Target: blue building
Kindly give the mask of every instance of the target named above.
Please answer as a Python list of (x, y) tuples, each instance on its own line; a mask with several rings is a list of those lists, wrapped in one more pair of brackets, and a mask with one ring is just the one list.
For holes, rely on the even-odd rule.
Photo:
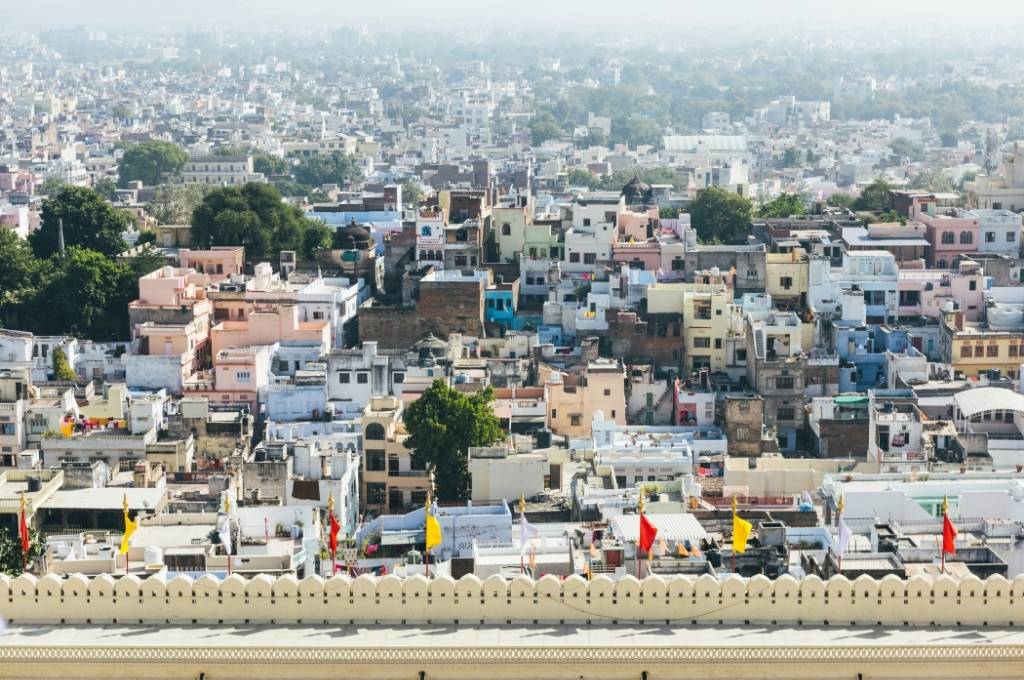
[(865, 325), (847, 321), (834, 321), (833, 328), (835, 347), (840, 360), (839, 392), (862, 392), (886, 386), (886, 351), (897, 353), (906, 352), (911, 343), (907, 329), (882, 325)]
[(500, 286), (485, 289), (485, 322), (499, 324), (506, 329), (512, 328), (515, 322), (516, 304), (516, 291), (510, 286)]

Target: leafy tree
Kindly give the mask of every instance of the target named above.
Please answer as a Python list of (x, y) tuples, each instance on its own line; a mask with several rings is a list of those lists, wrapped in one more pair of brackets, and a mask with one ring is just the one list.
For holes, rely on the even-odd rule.
[(956, 132), (950, 131), (944, 131), (940, 133), (940, 139), (941, 145), (945, 148), (952, 148), (956, 147), (958, 141)]
[(800, 160), (800, 153), (798, 149), (794, 147), (787, 147), (784, 152), (781, 162), (781, 167), (786, 168), (791, 168), (799, 164)]
[(613, 121), (612, 132), (609, 141), (613, 143), (625, 143), (632, 147), (640, 145), (660, 146), (663, 138), (663, 128), (649, 118), (630, 118), (621, 122)]
[(67, 185), (43, 202), (40, 228), (29, 237), (34, 251), (38, 257), (48, 257), (59, 250), (59, 235), (61, 220), (63, 224), (64, 242), (66, 246), (81, 246), (95, 250), (107, 256), (113, 256), (124, 250), (126, 246), (121, 234), (130, 228), (132, 221), (126, 212), (116, 209), (93, 189)]
[(406, 205), (415, 207), (422, 198), (424, 193), (419, 189), (419, 184), (411, 179), (406, 179), (401, 185), (402, 202)]
[(156, 234), (151, 231), (145, 231), (140, 233), (137, 244), (141, 245), (147, 245), (156, 243)]
[(77, 380), (77, 375), (72, 368), (64, 351), (61, 347), (56, 347), (52, 352), (54, 371), (54, 379), (58, 381), (73, 381)]
[(877, 219), (873, 219), (872, 221), (880, 223), (893, 223), (906, 224), (907, 218), (899, 214), (894, 210), (888, 210), (878, 215)]
[(600, 186), (601, 182), (599, 178), (589, 171), (581, 168), (571, 168), (567, 174), (567, 179), (569, 186), (584, 186), (590, 189), (594, 189)]
[(891, 187), (884, 179), (879, 178), (863, 190), (859, 196), (854, 200), (852, 206), (854, 210), (863, 211), (883, 211), (888, 207)]
[(156, 189), (154, 200), (147, 204), (146, 211), (162, 224), (181, 224), (188, 223), (194, 211), (202, 202), (204, 197), (210, 190), (209, 185), (197, 184), (187, 184), (183, 185), (161, 185)]
[(115, 181), (107, 177), (96, 180), (93, 189), (109, 201), (113, 201), (117, 200), (117, 185)]
[(140, 181), (146, 186), (153, 186), (161, 183), (164, 177), (179, 173), (188, 159), (188, 154), (176, 144), (163, 140), (150, 140), (129, 147), (124, 153), (119, 164), (119, 184), (123, 187), (134, 181)]
[(949, 175), (941, 171), (926, 171), (917, 174), (911, 179), (909, 188), (914, 189), (921, 189), (932, 192), (953, 192), (955, 189), (954, 184)]
[(28, 243), (12, 231), (5, 228), (0, 228), (0, 299), (0, 308), (16, 305), (32, 295), (37, 284), (40, 271), (39, 265)]
[(469, 447), (492, 445), (503, 437), (503, 430), (489, 403), (494, 397), (490, 386), (481, 392), (468, 395), (450, 387), (443, 380), (436, 380), (408, 409), (405, 416), (405, 423), (409, 436), (405, 443), (412, 452), (413, 460), (426, 466), (434, 481), (439, 499), (443, 501), (461, 501), (470, 498), (471, 477), (468, 468)]
[(538, 146), (551, 139), (557, 139), (563, 137), (564, 131), (552, 114), (548, 112), (542, 112), (533, 117), (529, 125), (531, 134), (531, 140), (533, 145)]
[[(212, 190), (195, 210), (192, 217), (192, 236), (197, 245), (204, 248), (216, 245), (242, 245), (251, 257), (263, 257), (275, 254), (281, 250), (296, 250), (304, 257), (311, 257), (318, 245), (324, 242), (322, 225), (305, 217), (301, 209), (283, 202), (281, 196), (273, 186), (260, 183), (249, 183), (240, 187), (223, 187)], [(316, 232), (307, 236), (310, 231)]]
[[(0, 573), (13, 577), (23, 574), (24, 558), (20, 539), (16, 532), (12, 534), (7, 528), (0, 528)], [(28, 558), (31, 562), (45, 555), (46, 545), (45, 538), (35, 527), (29, 527), (29, 545)]]
[(659, 217), (662, 219), (677, 219), (680, 214), (680, 209), (673, 207), (662, 207), (659, 211)]
[(831, 194), (826, 201), (828, 206), (836, 207), (849, 208), (853, 205), (854, 198), (848, 194), (839, 192)]
[(353, 158), (339, 151), (334, 151), (329, 154), (312, 156), (307, 158), (303, 158), (292, 168), (292, 173), (298, 183), (313, 187), (317, 187), (329, 183), (341, 186), (362, 181), (363, 177), (361, 171)]
[(284, 175), (289, 173), (291, 165), (285, 159), (260, 152), (253, 155), (254, 171), (268, 176), (275, 175)]
[(126, 120), (133, 116), (133, 111), (131, 107), (125, 104), (116, 104), (111, 110), (111, 114), (115, 119), (122, 120)]
[(923, 159), (924, 155), (924, 150), (920, 145), (908, 139), (900, 137), (891, 141), (890, 146), (894, 154), (900, 157), (906, 158), (912, 161), (919, 161)]
[(699, 192), (689, 208), (692, 224), (701, 240), (705, 242), (731, 243), (743, 240), (750, 229), (753, 209), (749, 200), (725, 189), (713, 186)]
[(76, 334), (99, 338), (124, 338), (128, 331), (127, 305), (137, 294), (137, 277), (129, 266), (117, 263), (100, 252), (73, 245), (63, 257), (55, 255), (46, 263), (47, 275), (37, 294), (24, 305), (32, 330), (39, 333), (52, 334), (71, 332)]
[(781, 218), (805, 214), (806, 208), (803, 200), (798, 194), (792, 194), (784, 193), (773, 200), (761, 206), (757, 213), (759, 217), (772, 218)]
[(305, 226), (302, 232), (302, 247), (299, 251), (306, 257), (312, 257), (318, 250), (330, 248), (335, 231), (322, 220), (318, 219), (313, 219)]
[(53, 196), (60, 192), (61, 189), (68, 185), (65, 181), (57, 177), (48, 177), (37, 189), (35, 193), (49, 197)]

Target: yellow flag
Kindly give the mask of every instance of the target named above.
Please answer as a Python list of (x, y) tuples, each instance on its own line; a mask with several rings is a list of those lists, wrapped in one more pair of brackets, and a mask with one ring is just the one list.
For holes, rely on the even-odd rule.
[(442, 543), (442, 534), (441, 527), (437, 519), (427, 511), (425, 523), (426, 545), (426, 550), (429, 551)]
[(734, 512), (733, 519), (733, 551), (739, 553), (744, 553), (747, 546), (747, 541), (752, 529), (752, 524), (748, 521), (741, 518)]
[(137, 527), (137, 522), (131, 520), (127, 510), (124, 511), (124, 522), (125, 526), (120, 548), (120, 554), (123, 555), (127, 554), (129, 547), (129, 539), (135, 531)]

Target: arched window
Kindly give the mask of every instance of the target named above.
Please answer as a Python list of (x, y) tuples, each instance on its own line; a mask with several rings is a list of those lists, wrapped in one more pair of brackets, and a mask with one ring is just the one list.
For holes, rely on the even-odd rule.
[(941, 269), (946, 269), (947, 267), (947, 262), (943, 259), (941, 259), (936, 262), (936, 268)]
[(972, 232), (966, 231), (960, 232), (960, 244), (973, 244), (973, 236)]
[(941, 240), (942, 244), (955, 244), (955, 237), (954, 232), (950, 231), (945, 231), (942, 233)]
[(365, 429), (365, 440), (385, 440), (385, 429), (380, 423), (369, 423)]

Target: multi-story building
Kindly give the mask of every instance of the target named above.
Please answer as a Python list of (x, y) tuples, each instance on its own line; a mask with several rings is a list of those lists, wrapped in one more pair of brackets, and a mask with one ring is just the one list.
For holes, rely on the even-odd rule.
[(1000, 253), (1015, 257), (1019, 257), (1021, 250), (1021, 241), (1022, 219), (1021, 215), (1006, 209), (995, 210), (991, 209), (979, 209), (970, 211), (977, 216), (979, 227), (979, 238), (977, 250), (980, 253)]
[(254, 171), (252, 156), (238, 157), (221, 157), (193, 157), (185, 163), (181, 175), (181, 182), (185, 184), (200, 184), (220, 186), (241, 186), (250, 182), (266, 182), (265, 175)]
[(979, 230), (979, 219), (976, 214), (957, 208), (937, 208), (937, 198), (930, 196), (914, 197), (911, 209), (911, 218), (926, 225), (926, 237), (931, 245), (928, 266), (940, 269), (946, 269), (954, 267), (959, 258), (978, 252)]
[(548, 427), (557, 434), (580, 437), (588, 436), (591, 432), (591, 425), (597, 412), (602, 413), (602, 418), (622, 425), (626, 424), (625, 370), (620, 360), (600, 358), (589, 362), (575, 371), (558, 371), (547, 365), (539, 366), (539, 379), (545, 387), (545, 397), (548, 409), (547, 418)]
[(429, 481), (426, 469), (413, 460), (412, 452), (405, 445), (406, 434), (401, 423), (404, 406), (396, 397), (382, 396), (372, 398), (363, 413), (362, 424), (364, 447), (362, 478), (363, 490), (362, 499), (366, 509), (377, 514), (392, 513), (414, 508), (422, 508), (426, 500)]
[(964, 311), (955, 308), (943, 311), (940, 325), (939, 352), (942, 362), (949, 364), (954, 375), (960, 374), (966, 377), (975, 377), (988, 371), (997, 371), (1002, 375), (1016, 379), (1024, 358), (1024, 334), (1019, 330), (995, 330), (986, 322), (967, 322)]

